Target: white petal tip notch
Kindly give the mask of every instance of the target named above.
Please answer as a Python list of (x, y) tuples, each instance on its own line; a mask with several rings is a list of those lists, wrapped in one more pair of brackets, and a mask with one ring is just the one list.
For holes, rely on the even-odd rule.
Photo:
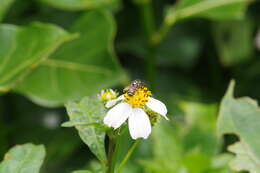
[(144, 138), (142, 139), (147, 139), (149, 136), (151, 132), (151, 126), (149, 118), (147, 114), (140, 108), (134, 108), (132, 113), (129, 117), (128, 122), (130, 134), (133, 139)]
[(153, 111), (161, 115), (167, 120), (169, 120), (167, 116), (166, 117), (167, 111), (166, 105), (162, 102), (158, 100), (151, 97), (149, 97), (149, 101), (147, 102), (146, 106)]
[(109, 110), (106, 115), (103, 121), (108, 127), (113, 127), (115, 129), (119, 128), (127, 119), (132, 113), (132, 108), (126, 103), (119, 103), (119, 104)]

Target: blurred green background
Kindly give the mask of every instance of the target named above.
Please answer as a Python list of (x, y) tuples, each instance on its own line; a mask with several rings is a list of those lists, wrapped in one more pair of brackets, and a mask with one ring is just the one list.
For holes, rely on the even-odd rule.
[[(75, 129), (60, 127), (61, 123), (69, 119), (63, 104), (70, 100), (76, 100), (88, 95), (96, 94), (102, 89), (111, 87), (117, 88), (119, 92), (130, 81), (137, 78), (145, 81), (151, 87), (155, 97), (166, 103), (169, 112), (170, 122), (163, 122), (154, 128), (153, 135), (141, 144), (123, 172), (182, 173), (224, 173), (231, 172), (226, 165), (231, 156), (225, 152), (225, 146), (237, 140), (236, 136), (226, 136), (224, 140), (216, 135), (216, 120), (220, 102), (231, 79), (236, 79), (236, 96), (248, 96), (260, 100), (260, 58), (260, 1), (239, 0), (226, 5), (217, 0), (181, 0), (177, 2), (173, 0), (58, 0), (0, 0), (0, 158), (14, 145), (30, 142), (45, 145), (47, 153), (41, 172), (46, 173), (68, 173), (74, 170), (87, 168), (93, 170), (98, 169), (99, 165), (94, 156), (80, 139)], [(127, 134), (122, 139), (127, 147), (132, 142)], [(202, 7), (197, 4), (211, 1)], [(127, 150), (122, 148), (122, 155)]]

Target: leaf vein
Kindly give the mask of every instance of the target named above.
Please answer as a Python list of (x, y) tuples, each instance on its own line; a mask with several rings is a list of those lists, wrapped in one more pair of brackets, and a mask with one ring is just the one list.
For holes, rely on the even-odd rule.
[(73, 70), (79, 71), (83, 71), (97, 73), (107, 75), (111, 75), (112, 73), (112, 71), (107, 69), (98, 67), (99, 66), (83, 64), (72, 62), (68, 62), (63, 60), (59, 60), (49, 59), (45, 61), (41, 64), (44, 65), (49, 66), (57, 68), (63, 68)]

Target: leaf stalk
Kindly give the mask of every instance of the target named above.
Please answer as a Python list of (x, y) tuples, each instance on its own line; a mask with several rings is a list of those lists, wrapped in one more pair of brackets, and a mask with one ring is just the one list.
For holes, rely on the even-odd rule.
[(119, 165), (116, 170), (115, 173), (120, 173), (121, 170), (126, 163), (129, 159), (132, 154), (138, 145), (141, 141), (139, 138), (138, 140), (136, 140), (128, 151), (124, 158)]

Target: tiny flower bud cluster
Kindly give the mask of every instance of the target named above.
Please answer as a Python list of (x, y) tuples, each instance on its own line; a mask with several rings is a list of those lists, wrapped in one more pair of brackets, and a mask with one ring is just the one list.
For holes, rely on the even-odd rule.
[(99, 93), (101, 94), (98, 94), (99, 99), (104, 102), (108, 102), (109, 101), (117, 98), (118, 94), (118, 93), (111, 89), (105, 89), (107, 90), (103, 90)]

